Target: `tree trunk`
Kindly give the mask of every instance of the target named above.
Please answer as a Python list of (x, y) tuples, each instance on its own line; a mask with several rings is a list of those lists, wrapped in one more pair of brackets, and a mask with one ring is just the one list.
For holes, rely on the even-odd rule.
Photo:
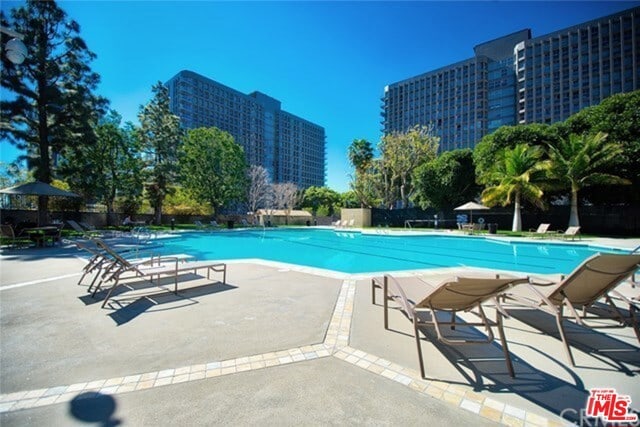
[(579, 226), (578, 205), (578, 190), (572, 190), (571, 199), (571, 208), (570, 212), (569, 225), (570, 227), (575, 226)]
[(161, 224), (162, 212), (163, 200), (158, 200), (155, 208), (154, 217), (155, 225), (159, 225)]
[(512, 231), (514, 232), (518, 232), (522, 231), (521, 215), (520, 198), (520, 194), (516, 193), (515, 201), (514, 214), (512, 226)]
[(112, 225), (112, 216), (114, 211), (113, 207), (114, 203), (111, 199), (106, 202), (107, 212), (106, 219), (106, 223), (107, 227)]
[(401, 194), (402, 207), (403, 209), (408, 207), (408, 198), (406, 194), (407, 184), (407, 179), (404, 175), (402, 178), (402, 184), (400, 188)]
[(38, 196), (38, 226), (42, 226), (46, 225), (49, 221), (48, 220), (48, 196)]
[[(36, 168), (36, 179), (47, 184), (51, 184), (52, 178), (50, 159), (50, 155), (49, 126), (47, 110), (48, 92), (47, 77), (44, 71), (47, 66), (47, 38), (45, 25), (43, 21), (37, 31), (40, 37), (38, 50), (39, 54), (37, 60), (38, 66), (37, 79), (37, 100), (36, 98), (38, 113), (38, 143), (39, 155), (38, 164)], [(48, 221), (47, 217), (48, 213), (48, 197), (44, 196), (38, 196), (38, 226), (45, 225)]]

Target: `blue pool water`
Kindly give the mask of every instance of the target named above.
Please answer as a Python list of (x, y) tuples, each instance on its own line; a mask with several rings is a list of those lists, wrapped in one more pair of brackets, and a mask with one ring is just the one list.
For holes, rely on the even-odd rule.
[(255, 229), (243, 231), (202, 233), (187, 233), (178, 238), (165, 241), (162, 253), (188, 253), (196, 256), (198, 260), (257, 258), (332, 270), (347, 273), (359, 273), (464, 266), (547, 274), (570, 272), (587, 257), (601, 250), (591, 249), (584, 245), (550, 244), (541, 242), (521, 243), (510, 243), (480, 238), (456, 236), (396, 236), (377, 234), (372, 235), (353, 232), (338, 232), (331, 230), (313, 230), (303, 229), (269, 230)]

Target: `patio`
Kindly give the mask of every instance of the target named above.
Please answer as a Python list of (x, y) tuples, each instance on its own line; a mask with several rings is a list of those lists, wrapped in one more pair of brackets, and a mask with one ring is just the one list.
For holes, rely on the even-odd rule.
[[(72, 247), (3, 251), (0, 260), (0, 337), (2, 344), (0, 364), (0, 422), (5, 425), (81, 424), (85, 421), (120, 422), (127, 424), (283, 424), (389, 424), (434, 420), (441, 423), (532, 425), (556, 425), (566, 423), (558, 415), (568, 407), (565, 416), (584, 407), (589, 387), (608, 387), (631, 396), (631, 407), (638, 408), (640, 393), (637, 383), (640, 361), (638, 343), (630, 328), (591, 332), (580, 328), (573, 342), (577, 368), (566, 363), (560, 341), (531, 325), (548, 322), (540, 312), (517, 310), (504, 326), (514, 360), (516, 379), (508, 377), (503, 361), (470, 362), (471, 357), (501, 354), (498, 345), (444, 348), (422, 340), (428, 380), (420, 379), (411, 325), (398, 311), (391, 311), (389, 332), (382, 327), (382, 306), (372, 304), (368, 277), (321, 273), (312, 269), (255, 261), (230, 263), (226, 284), (195, 277), (182, 286), (178, 296), (157, 287), (141, 286), (115, 296), (110, 308), (100, 309), (99, 299), (90, 299), (85, 286), (76, 285), (84, 261)], [(472, 272), (471, 268), (430, 272), (432, 280), (455, 272)], [(620, 351), (604, 354), (595, 350), (615, 346)]]

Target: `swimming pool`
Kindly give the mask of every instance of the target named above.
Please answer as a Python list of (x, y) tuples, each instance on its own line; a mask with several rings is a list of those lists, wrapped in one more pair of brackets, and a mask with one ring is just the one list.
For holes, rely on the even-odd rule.
[(540, 242), (513, 243), (475, 237), (433, 235), (429, 236), (399, 236), (376, 234), (362, 234), (358, 232), (341, 232), (323, 229), (282, 229), (270, 230), (254, 229), (227, 232), (197, 233), (187, 233), (176, 239), (171, 239), (165, 242), (162, 253), (188, 253), (196, 256), (198, 260), (219, 259), (244, 259), (257, 258), (331, 270), (347, 273), (359, 273), (440, 268), (464, 266), (547, 274), (570, 272), (587, 257), (599, 251), (583, 245), (551, 244)]

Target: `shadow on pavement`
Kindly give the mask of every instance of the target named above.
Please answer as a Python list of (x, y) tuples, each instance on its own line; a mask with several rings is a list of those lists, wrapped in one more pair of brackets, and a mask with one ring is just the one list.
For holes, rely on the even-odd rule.
[(86, 423), (98, 423), (103, 427), (121, 425), (121, 421), (113, 418), (117, 405), (115, 400), (112, 396), (94, 392), (87, 392), (78, 395), (69, 402), (69, 414), (76, 419)]
[[(584, 408), (589, 394), (579, 376), (562, 364), (562, 362), (544, 354), (548, 361), (545, 365), (556, 364), (562, 366), (573, 379), (574, 383), (567, 382), (532, 366), (511, 352), (511, 356), (516, 378), (509, 377), (500, 341), (489, 344), (479, 344), (455, 346), (445, 345), (437, 340), (437, 336), (433, 328), (421, 328), (421, 340), (430, 342), (451, 362), (467, 382), (462, 384), (472, 386), (476, 392), (485, 391), (496, 394), (504, 393), (515, 394), (555, 414), (564, 414), (566, 419), (573, 422), (579, 421), (579, 411)], [(475, 329), (465, 327), (450, 331), (450, 338), (481, 338), (485, 335)], [(425, 358), (426, 379), (438, 381), (442, 381), (428, 364)], [(507, 333), (508, 344), (511, 350), (514, 342), (510, 341)], [(577, 412), (566, 411), (569, 407)]]
[[(179, 291), (177, 295), (171, 291), (167, 292), (138, 296), (130, 302), (121, 300), (117, 301), (119, 308), (108, 315), (120, 326), (153, 309), (153, 312), (171, 310), (182, 308), (199, 303), (196, 298), (214, 294), (221, 292), (237, 289), (237, 286), (216, 282), (212, 283), (184, 289)], [(169, 306), (162, 306), (166, 304), (172, 304)]]
[[(564, 325), (568, 340), (571, 347), (582, 351), (610, 366), (614, 369), (631, 376), (638, 375), (639, 371), (630, 369), (628, 365), (640, 368), (640, 348), (629, 344), (616, 338), (611, 335), (594, 329), (581, 326), (574, 322), (565, 320)], [(554, 317), (549, 314), (539, 310), (525, 309), (509, 309), (509, 314), (516, 319), (558, 340), (558, 345), (563, 346)], [(612, 331), (608, 327), (604, 330)], [(612, 320), (609, 324), (615, 324)]]

